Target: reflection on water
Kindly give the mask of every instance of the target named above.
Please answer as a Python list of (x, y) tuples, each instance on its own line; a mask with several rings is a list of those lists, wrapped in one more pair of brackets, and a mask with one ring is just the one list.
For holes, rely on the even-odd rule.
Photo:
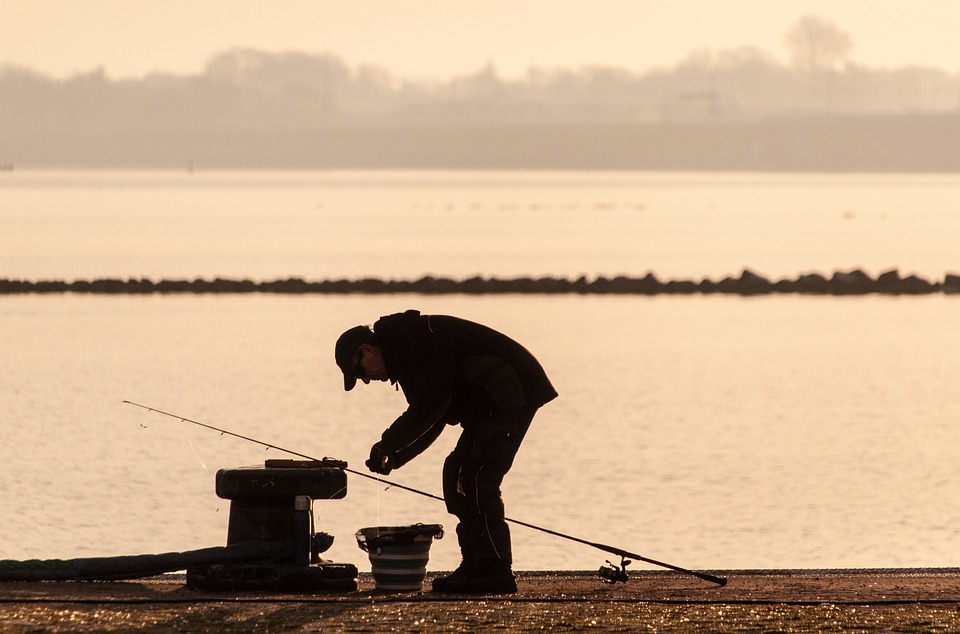
[[(3, 559), (91, 556), (190, 549), (225, 544), (228, 503), (214, 496), (215, 469), (261, 462), (281, 454), (122, 404), (125, 398), (319, 457), (337, 457), (360, 470), (369, 446), (404, 407), (402, 394), (380, 384), (343, 393), (332, 358), (332, 343), (344, 328), (406, 307), (459, 315), (488, 323), (519, 339), (540, 358), (561, 395), (539, 414), (504, 488), (508, 516), (687, 567), (720, 568), (956, 566), (960, 543), (956, 477), (960, 339), (953, 335), (960, 313), (957, 297), (574, 297), (295, 297), (247, 296), (89, 297), (68, 295), (0, 297), (0, 430), (0, 481), (5, 528), (0, 535)], [(451, 522), (439, 503), (352, 476), (346, 499), (317, 502), (318, 527), (337, 536), (329, 558), (368, 566), (352, 536), (361, 526)], [(518, 569), (595, 569), (609, 555), (517, 526), (513, 529)], [(450, 428), (428, 452), (390, 477), (411, 487), (438, 493), (440, 464), (457, 436)], [(449, 569), (458, 563), (453, 534), (433, 545), (431, 569)]]

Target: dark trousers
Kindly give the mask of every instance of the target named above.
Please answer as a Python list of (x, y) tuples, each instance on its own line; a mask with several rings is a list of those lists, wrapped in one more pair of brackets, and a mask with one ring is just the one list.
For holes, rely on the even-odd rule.
[(442, 479), (444, 496), (447, 510), (458, 518), (459, 522), (456, 530), (464, 564), (483, 570), (497, 570), (512, 566), (512, 552), (509, 528), (505, 520), (504, 505), (500, 489), (504, 476), (510, 469), (521, 443), (538, 408), (534, 407), (519, 407), (496, 418), (488, 418), (466, 426), (454, 449), (445, 460)]

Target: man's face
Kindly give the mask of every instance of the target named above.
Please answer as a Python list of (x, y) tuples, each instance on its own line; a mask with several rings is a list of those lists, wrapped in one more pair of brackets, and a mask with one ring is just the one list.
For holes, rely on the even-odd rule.
[(388, 380), (388, 378), (380, 347), (372, 344), (362, 344), (355, 355), (353, 365), (355, 374), (358, 380), (362, 380), (363, 384), (369, 384), (370, 380), (384, 381)]

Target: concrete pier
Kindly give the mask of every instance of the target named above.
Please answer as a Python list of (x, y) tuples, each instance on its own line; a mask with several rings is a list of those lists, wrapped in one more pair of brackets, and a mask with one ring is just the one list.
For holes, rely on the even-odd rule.
[(0, 632), (68, 631), (73, 632), (327, 632), (467, 632), (490, 631), (531, 632), (673, 632), (814, 631), (901, 632), (960, 631), (960, 568), (937, 569), (709, 571), (729, 579), (725, 588), (674, 572), (633, 571), (627, 583), (602, 584), (594, 572), (519, 572), (517, 595), (491, 596), (434, 595), (428, 591), (434, 572), (429, 575), (423, 592), (396, 593), (376, 591), (370, 574), (361, 575), (359, 592), (320, 595), (253, 592), (208, 592), (187, 588), (181, 575), (171, 575), (132, 582), (0, 582)]

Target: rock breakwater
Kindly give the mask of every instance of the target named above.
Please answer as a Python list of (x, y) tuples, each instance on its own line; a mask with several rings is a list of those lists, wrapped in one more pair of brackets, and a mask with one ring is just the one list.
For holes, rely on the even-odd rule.
[(947, 273), (942, 280), (929, 280), (916, 275), (901, 276), (896, 268), (873, 277), (861, 270), (837, 271), (828, 277), (819, 273), (806, 273), (791, 279), (771, 280), (746, 268), (738, 277), (726, 277), (716, 281), (709, 278), (698, 280), (661, 280), (653, 272), (640, 277), (625, 276), (586, 278), (534, 277), (500, 278), (471, 277), (466, 279), (426, 276), (413, 280), (387, 280), (375, 278), (322, 280), (312, 281), (298, 277), (261, 281), (248, 279), (204, 278), (189, 279), (101, 278), (90, 280), (31, 280), (0, 278), (0, 294), (83, 293), (87, 294), (260, 293), (295, 294), (548, 294), (612, 294), (635, 295), (731, 294), (745, 296), (776, 294), (849, 295), (883, 294), (894, 295), (960, 294), (960, 274)]

